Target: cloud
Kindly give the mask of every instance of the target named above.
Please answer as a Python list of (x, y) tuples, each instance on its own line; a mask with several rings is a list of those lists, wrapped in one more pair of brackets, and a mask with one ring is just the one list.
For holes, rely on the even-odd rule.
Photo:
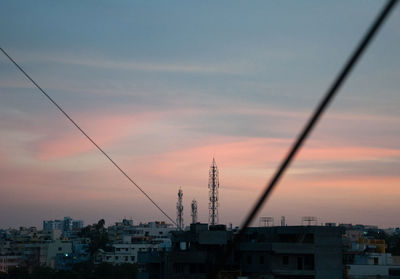
[[(278, 165), (287, 153), (292, 141), (287, 139), (273, 138), (239, 138), (217, 137), (212, 140), (193, 146), (146, 157), (141, 160), (142, 169), (148, 169), (148, 175), (152, 175), (161, 179), (171, 181), (182, 181), (196, 185), (203, 182), (213, 155), (215, 156), (221, 170), (221, 175), (224, 180), (224, 187), (236, 188), (244, 190), (248, 187), (255, 188), (263, 187)], [(302, 150), (287, 174), (293, 179), (312, 180), (323, 180), (325, 175), (330, 172), (335, 174), (325, 177), (334, 180), (336, 176), (350, 177), (352, 175), (361, 175), (359, 170), (353, 174), (349, 171), (340, 173), (342, 164), (356, 164), (361, 161), (373, 161), (377, 164), (384, 161), (397, 159), (400, 155), (400, 150), (383, 148), (351, 146), (330, 146), (314, 141), (309, 144)], [(320, 165), (325, 165), (324, 169), (319, 168)], [(381, 176), (388, 175), (383, 171)], [(379, 174), (379, 170), (375, 174)]]
[[(87, 129), (83, 128), (91, 138), (93, 138), (98, 145), (103, 148), (106, 148), (131, 134), (136, 129), (142, 125), (146, 125), (156, 116), (149, 113), (145, 113), (141, 115), (112, 115), (90, 116), (78, 116), (77, 119), (84, 119), (80, 124), (81, 127), (87, 127)], [(90, 143), (74, 126), (74, 130), (70, 129), (70, 132), (57, 135), (47, 140), (40, 141), (37, 146), (37, 155), (40, 160), (51, 160), (80, 155), (97, 149), (92, 143)]]
[(234, 75), (241, 74), (243, 70), (237, 65), (230, 63), (218, 63), (220, 64), (212, 63), (186, 62), (170, 62), (148, 61), (131, 61), (127, 60), (121, 61), (109, 58), (99, 55), (88, 54), (86, 53), (77, 55), (68, 53), (46, 53), (45, 55), (41, 53), (28, 53), (17, 54), (23, 61), (30, 62), (41, 62), (45, 61), (55, 63), (66, 64), (89, 67), (110, 69), (128, 71), (157, 72), (168, 73), (184, 73), (207, 74), (232, 74)]

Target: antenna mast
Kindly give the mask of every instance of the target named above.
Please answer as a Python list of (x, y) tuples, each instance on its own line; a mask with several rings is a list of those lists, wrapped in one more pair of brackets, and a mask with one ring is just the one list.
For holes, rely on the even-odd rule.
[(197, 202), (194, 198), (191, 204), (191, 208), (192, 214), (191, 212), (192, 220), (192, 224), (198, 223), (197, 222)]
[(184, 228), (183, 219), (183, 202), (182, 204), (183, 197), (183, 193), (181, 189), (181, 187), (178, 192), (177, 212), (177, 220), (176, 218), (177, 228), (181, 230), (185, 229)]
[(214, 225), (218, 224), (218, 212), (219, 198), (218, 194), (219, 184), (219, 174), (217, 166), (214, 157), (213, 159), (211, 167), (210, 165), (209, 176), (209, 181), (208, 185), (209, 191), (209, 223), (210, 225)]

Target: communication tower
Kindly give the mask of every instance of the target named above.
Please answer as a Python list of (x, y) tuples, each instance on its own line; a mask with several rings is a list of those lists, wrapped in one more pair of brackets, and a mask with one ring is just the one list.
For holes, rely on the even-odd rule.
[(184, 228), (183, 219), (183, 201), (182, 203), (183, 197), (183, 193), (181, 189), (179, 189), (178, 193), (177, 210), (177, 220), (176, 218), (177, 228), (181, 230), (185, 229)]
[(286, 226), (286, 221), (285, 216), (281, 216), (281, 226)]
[(193, 198), (191, 205), (191, 210), (192, 222), (193, 224), (197, 223), (197, 201), (194, 199)]
[(211, 167), (210, 165), (209, 176), (209, 181), (208, 185), (209, 191), (209, 223), (210, 225), (214, 225), (218, 224), (218, 211), (219, 199), (218, 195), (219, 183), (219, 174), (217, 166), (214, 157), (213, 159)]

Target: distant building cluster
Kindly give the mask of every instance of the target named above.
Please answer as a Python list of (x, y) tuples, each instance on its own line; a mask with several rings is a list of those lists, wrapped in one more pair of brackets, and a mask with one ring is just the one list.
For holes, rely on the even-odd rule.
[(393, 243), (388, 244), (382, 236), (400, 240), (400, 229), (383, 230), (374, 226), (328, 223), (317, 225), (312, 217), (302, 218), (305, 224), (298, 226), (288, 226), (283, 216), (279, 226), (275, 226), (272, 217), (261, 217), (259, 227), (250, 227), (239, 241), (235, 240), (240, 229), (220, 224), (214, 225), (194, 223), (182, 230), (164, 222), (153, 222), (134, 224), (133, 220), (124, 219), (108, 227), (104, 227), (104, 220), (100, 220), (97, 224), (83, 226), (83, 222), (66, 216), (63, 220), (54, 220), (44, 221), (42, 231), (34, 227), (26, 228), (0, 230), (0, 273), (7, 273), (14, 268), (25, 267), (32, 269), (37, 266), (44, 266), (59, 270), (71, 270), (77, 263), (88, 262), (96, 264), (106, 263), (114, 265), (133, 264), (138, 268), (138, 278), (177, 278), (209, 278), (209, 274), (216, 274), (217, 278), (250, 278), (287, 279), (291, 278), (322, 279), (347, 278), (351, 279), (374, 278), (400, 278), (400, 256), (390, 254), (388, 250), (393, 248)]
[(38, 230), (36, 227), (0, 230), (0, 272), (7, 273), (11, 268), (26, 267), (45, 266), (61, 270), (68, 260), (70, 265), (74, 263), (82, 262), (90, 260), (89, 245), (89, 239), (81, 238), (77, 236), (83, 227), (83, 221), (73, 219), (65, 216), (64, 220), (44, 221), (42, 230)]
[(400, 229), (390, 229), (382, 230), (375, 226), (343, 224), (338, 224), (345, 229), (343, 236), (344, 261), (346, 264), (346, 274), (347, 278), (400, 278), (400, 256), (398, 255), (394, 256), (387, 251), (389, 247), (382, 235), (390, 237), (397, 236), (397, 240), (400, 236)]
[[(24, 267), (31, 269), (37, 266), (43, 266), (52, 268), (56, 270), (71, 270), (74, 264), (91, 261), (97, 264), (105, 262), (115, 265), (120, 264), (136, 264), (138, 252), (146, 251), (167, 250), (171, 248), (170, 232), (177, 229), (170, 225), (159, 221), (136, 225), (130, 220), (124, 219), (107, 228), (103, 228), (103, 224), (95, 224), (85, 227), (82, 221), (66, 217), (62, 220), (49, 220), (43, 221), (43, 229), (39, 231), (36, 227), (0, 230), (0, 273), (8, 273), (9, 269)], [(99, 245), (99, 237), (103, 239)]]
[[(281, 226), (268, 226), (250, 227), (237, 244), (234, 240), (238, 233), (238, 229), (227, 229), (225, 225), (218, 225), (210, 226), (201, 223), (191, 224), (189, 230), (171, 232), (171, 238), (172, 246), (170, 250), (154, 252), (140, 252), (138, 262), (146, 278), (206, 278), (212, 273), (218, 278), (276, 278), (283, 279), (299, 278), (314, 279), (347, 278), (351, 279), (376, 278), (400, 278), (400, 256), (394, 256), (387, 252), (385, 240), (375, 238), (381, 233), (400, 239), (400, 229), (381, 230), (374, 226), (328, 223), (319, 226), (315, 224), (316, 218), (302, 218), (308, 225), (296, 226), (286, 226), (285, 218), (281, 218)], [(272, 220), (271, 218), (262, 218), (262, 222)], [(228, 248), (233, 250), (226, 256)]]
[(149, 251), (165, 251), (171, 248), (170, 232), (176, 230), (173, 226), (164, 222), (151, 222), (144, 224), (134, 225), (132, 220), (125, 220), (115, 223), (115, 225), (108, 227), (107, 231), (110, 243), (108, 251), (101, 249), (95, 252), (95, 263), (100, 263), (104, 262), (114, 264), (119, 264), (128, 263), (132, 264), (137, 263), (138, 252)]

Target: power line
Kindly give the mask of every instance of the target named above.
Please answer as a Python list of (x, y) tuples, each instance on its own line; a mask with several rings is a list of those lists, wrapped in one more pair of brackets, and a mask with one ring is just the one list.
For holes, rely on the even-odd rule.
[(243, 223), (238, 234), (228, 245), (220, 262), (220, 265), (213, 268), (209, 274), (209, 278), (216, 278), (217, 274), (224, 266), (229, 258), (232, 254), (235, 245), (240, 242), (249, 226), (261, 208), (264, 203), (268, 198), (298, 151), (302, 146), (304, 142), (312, 131), (319, 119), (326, 109), (329, 104), (335, 96), (343, 83), (346, 79), (366, 49), (389, 14), (397, 3), (397, 0), (389, 0), (386, 4), (363, 37), (336, 78), (328, 89), (325, 95), (304, 127), (299, 136), (292, 146), (289, 152), (283, 161), (259, 198)]
[(0, 46), (0, 49), (9, 60), (24, 74), (26, 78), (31, 81), (50, 102), (57, 107), (57, 108), (76, 128), (96, 147), (126, 178), (144, 195), (145, 195), (148, 200), (165, 216), (175, 225), (176, 225), (175, 221), (147, 194), (138, 184), (134, 182), (132, 178), (108, 155), (85, 131), (79, 126), (61, 106), (55, 102), (55, 100), (48, 95), (29, 75), (25, 72), (21, 66), (17, 64), (15, 60), (2, 48)]
[(248, 227), (262, 206), (273, 190), (298, 151), (315, 126), (317, 122), (342, 85), (369, 44), (397, 2), (397, 0), (389, 0), (372, 24), (367, 32), (362, 39), (359, 44), (350, 57), (326, 93), (325, 96), (320, 103), (305, 126), (284, 160), (267, 186), (263, 193), (259, 198), (245, 220), (241, 228), (239, 235), (242, 235)]

